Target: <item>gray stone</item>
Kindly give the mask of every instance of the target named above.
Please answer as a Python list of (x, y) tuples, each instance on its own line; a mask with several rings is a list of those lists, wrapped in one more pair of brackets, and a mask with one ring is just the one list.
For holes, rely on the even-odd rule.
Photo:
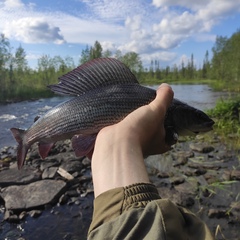
[(227, 213), (227, 210), (223, 209), (209, 209), (208, 213), (208, 217), (211, 218), (224, 218), (228, 217), (229, 213)]
[(36, 218), (40, 216), (42, 213), (42, 211), (40, 210), (33, 210), (29, 212), (29, 214), (32, 218)]
[(60, 164), (58, 160), (56, 159), (50, 159), (46, 160), (41, 163), (40, 170), (42, 171), (46, 169), (46, 168), (55, 167), (59, 166)]
[(240, 180), (240, 170), (233, 170), (231, 173), (231, 180)]
[(79, 171), (81, 171), (82, 167), (82, 163), (78, 160), (74, 159), (76, 160), (71, 160), (63, 163), (60, 167), (64, 169), (66, 171), (71, 174), (72, 173)]
[(18, 185), (31, 183), (40, 179), (40, 174), (35, 172), (33, 172), (33, 170), (27, 167), (22, 168), (24, 169), (19, 170), (15, 168), (4, 170), (0, 172), (0, 187), (4, 187), (12, 185)]
[(185, 178), (181, 176), (175, 176), (173, 177), (172, 177), (170, 181), (173, 185), (177, 185), (182, 184), (185, 180)]
[(29, 184), (30, 185), (10, 186), (2, 189), (1, 195), (5, 202), (5, 208), (15, 210), (32, 209), (38, 207), (57, 201), (57, 200), (65, 190), (67, 184), (63, 181), (51, 180), (43, 180), (39, 181)]
[(85, 166), (90, 166), (91, 164), (91, 160), (89, 158), (85, 157), (82, 161), (82, 164)]
[(207, 145), (209, 144), (203, 143), (191, 143), (189, 146), (191, 150), (203, 153), (208, 153), (213, 151), (214, 149), (214, 147)]
[(55, 178), (55, 177), (57, 174), (58, 167), (49, 167), (51, 168), (47, 168), (43, 171), (42, 175), (42, 179), (51, 179)]

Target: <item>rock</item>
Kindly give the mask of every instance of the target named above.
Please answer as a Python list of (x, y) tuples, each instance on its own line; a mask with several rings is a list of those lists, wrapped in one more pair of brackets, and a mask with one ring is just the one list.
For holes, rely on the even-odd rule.
[(15, 168), (11, 169), (4, 170), (0, 172), (0, 187), (4, 187), (12, 185), (18, 185), (31, 183), (40, 179), (40, 174), (35, 172), (31, 169), (28, 167), (24, 167), (23, 169), (19, 170)]
[(191, 150), (203, 153), (209, 153), (213, 151), (214, 149), (214, 147), (207, 145), (209, 144), (203, 143), (191, 143), (189, 146)]
[(213, 183), (218, 182), (218, 172), (214, 170), (208, 170), (206, 174), (204, 176), (206, 180), (208, 183), (208, 184), (212, 184)]
[(40, 166), (40, 170), (42, 171), (46, 169), (47, 168), (54, 167), (58, 167), (60, 164), (58, 160), (56, 159), (50, 159), (48, 160), (42, 161), (41, 165)]
[(59, 204), (62, 205), (66, 204), (68, 202), (69, 198), (69, 196), (65, 194), (63, 194), (59, 199)]
[(81, 161), (77, 160), (79, 159), (73, 159), (75, 160), (70, 160), (65, 162), (62, 164), (61, 164), (60, 168), (61, 168), (70, 173), (70, 174), (75, 172), (77, 171), (81, 171), (82, 169), (82, 165)]
[(193, 177), (189, 177), (184, 183), (174, 186), (175, 189), (180, 193), (187, 195), (193, 195), (191, 196), (195, 195), (198, 189), (198, 181), (197, 179)]
[(79, 192), (78, 194), (77, 190), (68, 190), (65, 194), (69, 196), (70, 197), (78, 197), (79, 196)]
[(227, 211), (223, 209), (209, 209), (208, 213), (208, 217), (211, 218), (224, 218), (228, 217)]
[(169, 178), (171, 174), (167, 172), (158, 172), (157, 175), (158, 178)]
[(230, 205), (231, 208), (239, 212), (240, 212), (240, 201), (236, 202), (232, 202)]
[(209, 169), (213, 169), (217, 170), (223, 167), (222, 165), (223, 165), (221, 161), (200, 161), (199, 159), (191, 158), (188, 163), (188, 167), (193, 168), (199, 169), (200, 168)]
[(240, 180), (240, 170), (233, 170), (231, 173), (231, 180)]
[(42, 174), (42, 179), (52, 179), (56, 176), (58, 168), (59, 167), (51, 167), (49, 168), (45, 168), (45, 169)]
[(49, 203), (55, 202), (63, 192), (66, 188), (66, 184), (64, 181), (50, 180), (43, 180), (39, 181), (29, 184), (30, 185), (10, 186), (2, 189), (1, 195), (5, 202), (5, 207), (8, 209), (16, 210), (31, 209), (42, 206)]
[(229, 181), (231, 178), (231, 172), (229, 170), (225, 170), (225, 172), (224, 170), (221, 176), (221, 180), (225, 181)]
[(25, 211), (24, 211), (19, 214), (19, 218), (20, 220), (24, 220), (28, 215), (29, 214)]
[(91, 164), (91, 160), (89, 158), (85, 157), (82, 161), (82, 164), (85, 166), (90, 166)]
[(170, 182), (174, 185), (178, 185), (184, 182), (185, 180), (185, 178), (181, 176), (175, 176), (171, 178)]
[(32, 218), (36, 218), (40, 216), (42, 213), (42, 211), (40, 210), (33, 210), (29, 212), (29, 214)]
[[(169, 199), (174, 203), (181, 206), (191, 206), (195, 203), (194, 199), (192, 195), (190, 195), (183, 193), (179, 192), (175, 189), (170, 189), (166, 187), (159, 187), (161, 188), (157, 188), (160, 196), (162, 197), (160, 198), (165, 198)], [(178, 186), (180, 186), (179, 184)]]

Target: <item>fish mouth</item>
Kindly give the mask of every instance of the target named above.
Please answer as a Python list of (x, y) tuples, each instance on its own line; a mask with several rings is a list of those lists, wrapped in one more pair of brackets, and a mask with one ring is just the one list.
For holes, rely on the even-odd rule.
[(194, 131), (192, 131), (196, 134), (199, 134), (201, 132), (207, 132), (213, 130), (213, 125), (216, 123), (212, 120), (208, 122), (206, 122), (202, 124), (198, 127), (195, 127), (199, 129)]

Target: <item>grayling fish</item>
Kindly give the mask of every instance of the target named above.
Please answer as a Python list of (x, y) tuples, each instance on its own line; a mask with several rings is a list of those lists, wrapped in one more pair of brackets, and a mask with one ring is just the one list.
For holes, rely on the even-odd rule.
[[(39, 142), (39, 153), (42, 159), (46, 157), (56, 141), (72, 138), (72, 145), (75, 152), (76, 156), (84, 156), (90, 153), (93, 149), (97, 133), (106, 126), (111, 125), (120, 121), (130, 113), (139, 107), (149, 103), (156, 97), (156, 91), (140, 85), (134, 75), (129, 68), (119, 61), (112, 58), (99, 58), (88, 62), (80, 66), (59, 78), (60, 82), (58, 84), (48, 86), (51, 90), (59, 94), (76, 96), (75, 97), (51, 109), (44, 115), (36, 120), (34, 124), (29, 129), (25, 130), (15, 128), (11, 128), (12, 133), (18, 143), (17, 155), (18, 167), (19, 169), (23, 166), (28, 150), (33, 143)], [(211, 130), (214, 123), (205, 113), (186, 104), (178, 100), (174, 99), (165, 116), (166, 142), (172, 142), (176, 140), (176, 134), (183, 135), (194, 133), (205, 132)]]

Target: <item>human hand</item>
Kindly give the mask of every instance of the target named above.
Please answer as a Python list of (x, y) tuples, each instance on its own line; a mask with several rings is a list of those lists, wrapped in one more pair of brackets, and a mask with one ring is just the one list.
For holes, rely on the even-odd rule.
[(136, 183), (143, 182), (149, 182), (148, 175), (144, 164), (143, 157), (147, 155), (158, 154), (163, 153), (170, 150), (171, 146), (166, 143), (165, 138), (165, 134), (164, 121), (166, 112), (173, 99), (173, 92), (170, 86), (166, 84), (162, 84), (157, 91), (157, 96), (150, 104), (143, 106), (131, 113), (120, 122), (114, 125), (103, 128), (99, 133), (97, 137), (92, 159), (92, 170), (95, 196), (97, 196), (103, 192), (113, 188), (125, 186)]

